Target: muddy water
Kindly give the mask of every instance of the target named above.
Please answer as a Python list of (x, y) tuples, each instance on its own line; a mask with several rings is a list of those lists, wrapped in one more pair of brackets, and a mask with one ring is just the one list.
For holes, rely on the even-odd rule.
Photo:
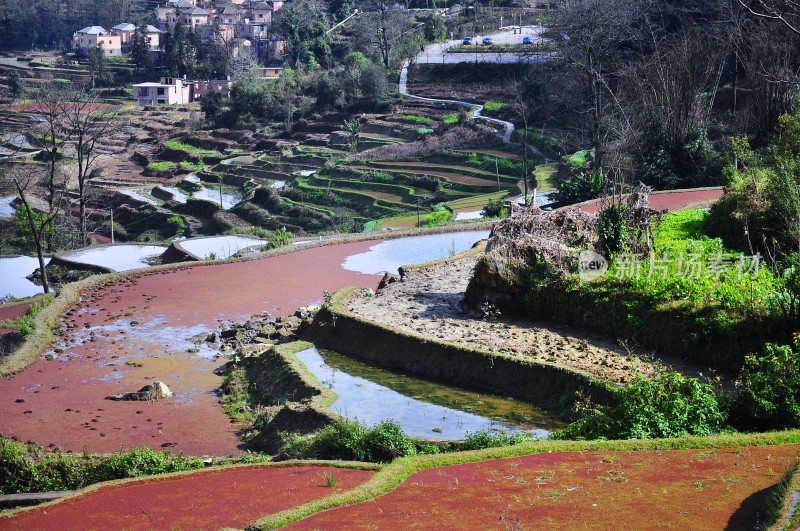
[(407, 434), (418, 437), (447, 440), (462, 439), (468, 434), (483, 430), (492, 430), (545, 436), (562, 424), (531, 404), (507, 398), (468, 391), (381, 369), (331, 351), (310, 348), (296, 354), (322, 384), (332, 389), (339, 397), (330, 407), (340, 415), (371, 425), (389, 419), (396, 421)]
[(487, 238), (489, 234), (489, 230), (480, 230), (416, 236), (385, 241), (372, 246), (368, 252), (348, 256), (342, 265), (344, 269), (366, 274), (395, 273), (400, 266), (411, 264), (420, 264), (451, 256), (468, 250), (479, 240)]

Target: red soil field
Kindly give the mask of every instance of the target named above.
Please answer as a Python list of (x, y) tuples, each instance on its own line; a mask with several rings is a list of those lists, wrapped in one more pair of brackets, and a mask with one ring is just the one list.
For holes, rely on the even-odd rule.
[[(82, 302), (67, 313), (63, 322), (70, 327), (58, 340), (61, 351), (55, 350), (53, 360), (42, 358), (22, 372), (0, 381), (0, 434), (70, 451), (112, 452), (133, 447), (166, 448), (189, 455), (227, 455), (241, 452), (238, 429), (220, 409), (215, 392), (222, 380), (212, 372), (226, 360), (214, 358), (217, 350), (196, 346), (187, 339), (218, 328), (223, 321), (239, 321), (266, 311), (275, 316), (291, 315), (298, 307), (321, 301), (323, 290), (333, 291), (344, 285), (375, 288), (380, 277), (345, 271), (340, 265), (348, 255), (366, 251), (379, 240), (302, 250), (265, 259), (219, 264), (201, 264), (177, 270), (144, 273), (135, 279), (84, 293)], [(108, 395), (134, 391), (155, 380), (164, 381), (177, 396), (156, 402), (130, 402), (105, 400)]]
[[(9, 519), (0, 519), (0, 529), (20, 530), (56, 529), (60, 530), (121, 529), (217, 529), (225, 527), (242, 528), (259, 517), (283, 510), (357, 486), (369, 479), (375, 472), (369, 471), (316, 466), (287, 466), (283, 467), (258, 467), (208, 471), (174, 477), (136, 481), (107, 487), (48, 506), (24, 511)], [(337, 487), (327, 487), (325, 473), (337, 480)]]
[[(713, 201), (720, 198), (723, 194), (723, 190), (719, 188), (710, 189), (656, 193), (651, 194), (649, 198), (651, 208), (658, 210), (668, 210), (673, 211), (692, 207), (697, 204), (701, 204)], [(586, 212), (593, 213), (598, 211), (600, 206), (599, 201), (581, 205), (580, 209)]]
[(10, 304), (0, 307), (0, 320), (11, 320), (16, 319), (24, 314), (27, 310), (30, 304), (27, 301), (22, 303), (14, 303)]
[(800, 445), (731, 449), (670, 451), (552, 453), (436, 468), (414, 474), (395, 490), (371, 501), (323, 512), (290, 525), (289, 529), (465, 529), (635, 529), (668, 527), (680, 529), (754, 529), (758, 517), (756, 513), (767, 489), (780, 482), (800, 451)]

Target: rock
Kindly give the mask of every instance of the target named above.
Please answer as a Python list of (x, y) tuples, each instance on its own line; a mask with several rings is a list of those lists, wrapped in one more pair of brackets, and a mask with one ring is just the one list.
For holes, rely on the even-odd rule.
[(296, 317), (304, 320), (312, 318), (315, 313), (319, 310), (319, 306), (313, 305), (315, 306), (311, 306), (301, 307), (296, 310), (293, 315)]
[(377, 286), (377, 290), (379, 291), (385, 288), (389, 285), (401, 281), (397, 276), (387, 272), (383, 277)]
[(139, 391), (106, 396), (106, 399), (112, 400), (131, 401), (145, 401), (156, 400), (173, 397), (174, 395), (165, 383), (157, 381), (143, 387)]

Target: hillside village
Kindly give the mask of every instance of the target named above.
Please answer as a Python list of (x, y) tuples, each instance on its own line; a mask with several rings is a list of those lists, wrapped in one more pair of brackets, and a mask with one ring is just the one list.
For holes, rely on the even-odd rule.
[(242, 1), (145, 0), (7, 1), (0, 15), (0, 529), (170, 528), (305, 529), (584, 529), (797, 529), (800, 514), (800, 9), (783, 1), (589, 0), (439, 4), (418, 0), (392, 5), (340, 0)]

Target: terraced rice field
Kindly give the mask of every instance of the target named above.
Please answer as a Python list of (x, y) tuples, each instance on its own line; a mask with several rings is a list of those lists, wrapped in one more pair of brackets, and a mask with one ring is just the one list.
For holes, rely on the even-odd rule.
[[(355, 487), (371, 477), (375, 471), (317, 466), (254, 466), (211, 471), (119, 483), (48, 506), (25, 510), (8, 519), (0, 519), (0, 527), (7, 530), (36, 529), (84, 530), (89, 529), (201, 529), (242, 528), (259, 517)], [(329, 487), (328, 482), (337, 483)]]
[(370, 501), (323, 512), (290, 525), (287, 529), (396, 529), (435, 528), (456, 530), (493, 529), (631, 529), (655, 528), (700, 529), (755, 529), (768, 489), (779, 482), (794, 464), (800, 444), (764, 447), (691, 450), (608, 452), (595, 451), (546, 453), (433, 468), (412, 474), (399, 488)]
[[(420, 170), (403, 167), (398, 167), (398, 169), (393, 169), (383, 168), (387, 171), (394, 172), (417, 175), (427, 175), (440, 177), (450, 182), (468, 186), (481, 187), (488, 187), (497, 186), (496, 180), (492, 180), (455, 173), (431, 170)], [(348, 167), (352, 169), (369, 170), (377, 169), (373, 166), (363, 166), (356, 165)], [(501, 187), (510, 187), (510, 185), (501, 182)]]

